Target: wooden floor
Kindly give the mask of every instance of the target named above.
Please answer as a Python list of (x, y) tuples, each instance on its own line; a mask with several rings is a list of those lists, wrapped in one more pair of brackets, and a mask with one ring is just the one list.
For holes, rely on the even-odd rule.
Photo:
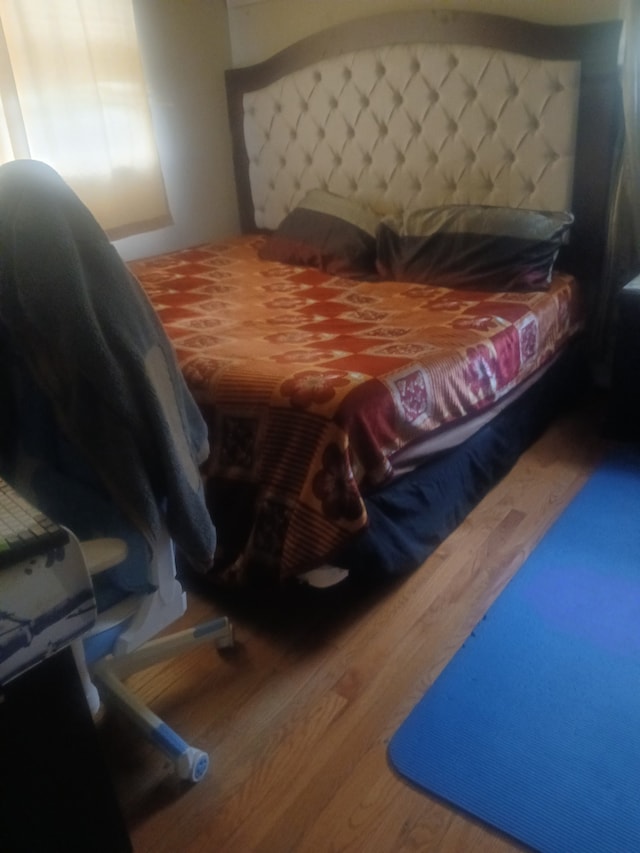
[(239, 646), (225, 658), (207, 645), (132, 679), (142, 697), (188, 741), (211, 753), (211, 771), (194, 787), (176, 781), (170, 764), (114, 714), (102, 722), (101, 733), (136, 853), (327, 853), (331, 851), (473, 853), (504, 853), (522, 848), (410, 786), (395, 775), (387, 761), (386, 746), (393, 733), (461, 644), (593, 468), (603, 448), (598, 411), (592, 405), (557, 422), (422, 567), (401, 582), (367, 593), (336, 589), (239, 604), (220, 595), (193, 589), (185, 627), (226, 611), (234, 621)]

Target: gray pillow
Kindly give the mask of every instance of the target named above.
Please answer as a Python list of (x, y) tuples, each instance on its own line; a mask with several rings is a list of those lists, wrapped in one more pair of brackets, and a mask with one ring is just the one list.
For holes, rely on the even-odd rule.
[(435, 284), (449, 287), (486, 288), (498, 290), (543, 290), (548, 288), (557, 256), (574, 218), (571, 213), (538, 211), (485, 205), (453, 205), (412, 211), (396, 218), (386, 218), (380, 223), (377, 233), (377, 271), (382, 278)]
[(355, 201), (321, 190), (313, 190), (286, 216), (277, 229), (268, 236), (264, 245), (258, 252), (261, 258), (285, 263), (319, 268), (331, 274), (351, 278), (376, 278), (376, 229), (380, 219), (369, 208)]

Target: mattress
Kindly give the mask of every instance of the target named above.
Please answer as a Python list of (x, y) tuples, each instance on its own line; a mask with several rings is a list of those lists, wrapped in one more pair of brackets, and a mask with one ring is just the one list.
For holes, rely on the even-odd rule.
[(475, 419), (485, 424), (491, 413), (549, 365), (583, 326), (583, 306), (574, 278), (556, 272), (547, 291), (523, 292), (470, 291), (395, 281), (358, 281), (333, 277), (315, 269), (264, 261), (257, 256), (265, 237), (247, 234), (222, 243), (200, 246), (129, 264), (156, 310), (173, 344), (189, 387), (208, 422), (212, 452), (204, 470), (208, 501), (219, 536), (218, 573), (227, 580), (247, 579), (255, 573), (278, 580), (307, 570), (326, 560), (368, 523), (365, 496), (385, 486), (397, 473), (393, 460), (401, 460), (402, 470), (421, 462), (424, 454), (415, 450), (428, 439), (455, 431), (468, 435)]

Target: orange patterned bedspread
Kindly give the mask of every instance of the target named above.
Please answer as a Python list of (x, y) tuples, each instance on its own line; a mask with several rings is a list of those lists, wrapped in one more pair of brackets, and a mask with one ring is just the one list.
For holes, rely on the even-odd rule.
[(188, 384), (209, 423), (211, 454), (206, 469), (208, 501), (219, 533), (219, 572), (228, 580), (246, 580), (265, 575), (278, 580), (316, 567), (368, 523), (362, 495), (394, 475), (390, 459), (397, 450), (486, 410), (544, 365), (581, 327), (581, 308), (574, 280), (557, 273), (547, 293), (508, 293), (470, 292), (399, 282), (361, 282), (331, 277), (316, 270), (262, 261), (256, 255), (262, 238), (254, 235), (177, 252), (129, 264), (157, 311), (177, 353)]

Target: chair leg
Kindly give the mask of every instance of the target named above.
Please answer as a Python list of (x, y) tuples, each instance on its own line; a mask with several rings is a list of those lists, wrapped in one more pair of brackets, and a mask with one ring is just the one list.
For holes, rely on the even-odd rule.
[(111, 699), (145, 735), (173, 761), (179, 778), (197, 783), (207, 772), (209, 761), (207, 753), (190, 746), (134, 695), (122, 681), (130, 675), (176, 655), (203, 642), (213, 641), (218, 648), (228, 648), (233, 646), (233, 628), (228, 618), (222, 617), (195, 627), (153, 640), (127, 654), (106, 657), (98, 661), (92, 668), (92, 674), (105, 701)]
[(234, 643), (232, 625), (227, 617), (221, 617), (188, 629), (151, 640), (139, 647), (125, 654), (117, 654), (109, 658), (112, 670), (117, 671), (119, 678), (125, 678), (129, 675), (175, 656), (204, 642), (213, 641), (217, 648), (231, 648)]
[(99, 693), (93, 682), (87, 666), (82, 639), (81, 638), (71, 642), (71, 648), (81, 682), (91, 714), (95, 721), (98, 717), (101, 709), (101, 703)]
[(135, 696), (109, 667), (109, 660), (105, 659), (95, 666), (94, 676), (106, 700), (110, 700), (141, 730), (143, 734), (172, 760), (179, 778), (193, 782), (198, 782), (203, 778), (209, 768), (209, 758), (206, 752), (189, 746), (180, 736), (140, 701)]

